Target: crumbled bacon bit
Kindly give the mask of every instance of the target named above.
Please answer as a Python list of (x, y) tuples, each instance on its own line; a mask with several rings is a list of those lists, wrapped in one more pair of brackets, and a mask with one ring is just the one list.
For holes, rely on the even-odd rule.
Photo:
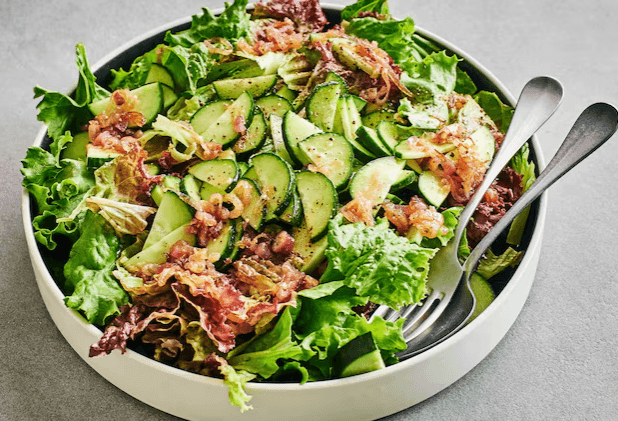
[(424, 237), (431, 238), (446, 234), (447, 229), (444, 225), (444, 217), (432, 206), (428, 206), (423, 199), (417, 196), (413, 196), (408, 205), (397, 205), (387, 201), (383, 205), (386, 218), (396, 227), (399, 234), (404, 235), (408, 232), (411, 227), (416, 228)]
[(360, 195), (359, 195), (342, 207), (339, 211), (346, 219), (352, 223), (362, 222), (368, 226), (373, 226), (375, 222), (373, 216), (373, 206), (371, 200)]
[(247, 53), (260, 56), (269, 52), (288, 52), (297, 50), (301, 48), (305, 35), (299, 31), (298, 27), (287, 17), (282, 20), (264, 20), (256, 31), (253, 42), (250, 44), (243, 40), (239, 40), (237, 44), (238, 48)]
[(293, 251), (294, 246), (295, 242), (293, 237), (286, 231), (283, 230), (278, 233), (273, 242), (272, 246), (272, 250), (274, 253), (281, 254), (286, 256), (290, 255)]

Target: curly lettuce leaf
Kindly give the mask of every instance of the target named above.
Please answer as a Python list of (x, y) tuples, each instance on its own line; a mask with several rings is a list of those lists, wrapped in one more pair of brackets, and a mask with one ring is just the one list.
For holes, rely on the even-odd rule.
[(58, 92), (46, 90), (37, 85), (34, 89), (34, 98), (43, 97), (37, 106), (38, 112), (37, 119), (47, 125), (49, 137), (55, 140), (64, 135), (65, 131), (70, 127), (75, 120), (90, 113), (84, 108), (92, 102), (108, 97), (110, 94), (96, 83), (96, 78), (91, 71), (87, 58), (85, 48), (83, 44), (80, 43), (76, 45), (76, 62), (79, 73), (79, 77), (75, 93), (74, 98)]
[(390, 16), (389, 8), (387, 0), (358, 0), (357, 2), (351, 5), (344, 7), (341, 13), (341, 19), (350, 21), (352, 18), (357, 17), (360, 12), (376, 12), (377, 14)]
[(193, 15), (190, 29), (173, 34), (170, 32), (166, 33), (165, 40), (171, 47), (175, 46), (190, 47), (207, 39), (218, 37), (224, 38), (233, 42), (238, 40), (249, 34), (250, 30), (250, 15), (246, 13), (246, 7), (249, 0), (235, 0), (232, 4), (225, 2), (225, 9), (221, 15), (216, 16), (207, 8), (202, 9), (202, 15)]
[(425, 293), (425, 282), (429, 268), (429, 262), (436, 250), (423, 248), (396, 234), (389, 229), (387, 219), (380, 220), (374, 227), (368, 227), (361, 223), (339, 226), (340, 217), (330, 222), (328, 237), (328, 245), (325, 253), (328, 259), (328, 267), (321, 278), (321, 282), (340, 280), (347, 286), (355, 289), (359, 296), (366, 297), (374, 303), (387, 305), (398, 309), (401, 305), (419, 302)]
[(444, 225), (447, 229), (446, 234), (441, 234), (434, 238), (423, 237), (423, 238), (420, 244), (422, 247), (433, 248), (443, 247), (447, 245), (449, 240), (453, 237), (459, 221), (458, 218), (463, 208), (461, 207), (452, 207), (441, 212), (444, 219)]
[(72, 214), (82, 201), (94, 184), (94, 177), (84, 162), (59, 158), (63, 146), (69, 143), (73, 139), (67, 131), (63, 136), (58, 137), (51, 145), (52, 154), (39, 147), (32, 147), (28, 149), (21, 171), (24, 177), (22, 184), (35, 200), (37, 207), (37, 214), (33, 220), (33, 226), (35, 233), (35, 238), (49, 250), (54, 250), (57, 245), (55, 237), (62, 235), (74, 240), (76, 233), (76, 224), (71, 221), (61, 221), (66, 217)]
[(402, 74), (401, 81), (409, 90), (417, 95), (417, 100), (423, 102), (434, 102), (436, 99), (454, 92), (457, 80), (457, 65), (460, 59), (455, 56), (448, 56), (443, 50), (429, 55), (419, 62), (413, 62), (405, 69), (406, 73)]
[(83, 313), (87, 321), (99, 325), (104, 325), (109, 318), (120, 313), (119, 307), (129, 302), (129, 297), (111, 273), (116, 267), (116, 260), (121, 248), (121, 244), (113, 229), (102, 216), (91, 212), (87, 212), (83, 221), (80, 225), (80, 236), (73, 245), (67, 262), (64, 268), (65, 283), (64, 288), (66, 294), (65, 301), (67, 306)]
[(292, 317), (289, 306), (283, 312), (273, 329), (261, 335), (256, 336), (251, 340), (237, 347), (228, 353), (228, 363), (236, 369), (259, 375), (264, 378), (269, 378), (280, 369), (279, 360), (307, 360), (312, 354), (307, 352), (293, 339), (292, 332)]
[(301, 304), (294, 321), (294, 332), (302, 341), (302, 347), (315, 355), (306, 364), (309, 369), (307, 373), (312, 381), (332, 377), (333, 360), (339, 349), (353, 339), (371, 330), (378, 347), (381, 351), (385, 362), (390, 363), (395, 361), (394, 352), (405, 350), (406, 345), (401, 333), (401, 326), (403, 319), (395, 323), (385, 321), (379, 317), (374, 318), (371, 323), (364, 317), (354, 311), (355, 306), (361, 306), (367, 303), (367, 298), (357, 296), (355, 290), (344, 285), (342, 281), (333, 281), (299, 293)]

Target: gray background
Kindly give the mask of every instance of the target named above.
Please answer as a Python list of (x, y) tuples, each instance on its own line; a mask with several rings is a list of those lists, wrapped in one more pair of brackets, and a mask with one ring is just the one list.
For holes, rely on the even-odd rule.
[[(28, 257), (20, 213), (20, 162), (39, 129), (31, 87), (37, 84), (52, 90), (67, 91), (77, 78), (74, 62), (74, 44), (84, 41), (92, 64), (130, 38), (175, 19), (199, 12), (201, 6), (220, 7), (223, 2), (211, 0), (166, 2), (143, 0), (121, 1), (0, 1), (0, 108), (0, 245), (0, 419), (21, 420), (89, 419), (94, 420), (165, 420), (174, 418), (136, 401), (101, 378), (76, 355), (52, 323), (38, 292)], [(618, 193), (616, 169), (618, 142), (616, 137), (551, 189), (545, 236), (535, 283), (522, 313), (508, 334), (489, 356), (461, 380), (429, 400), (385, 419), (391, 420), (434, 419), (489, 420), (552, 419), (618, 420), (618, 326), (618, 250)], [(418, 25), (452, 42), (489, 68), (516, 97), (527, 80), (538, 75), (553, 75), (563, 83), (566, 94), (560, 110), (538, 133), (546, 158), (551, 157), (581, 111), (592, 102), (618, 102), (618, 26), (615, 21), (618, 5), (614, 0), (408, 1), (390, 1), (394, 16), (411, 15)], [(333, 1), (344, 5), (352, 1)]]

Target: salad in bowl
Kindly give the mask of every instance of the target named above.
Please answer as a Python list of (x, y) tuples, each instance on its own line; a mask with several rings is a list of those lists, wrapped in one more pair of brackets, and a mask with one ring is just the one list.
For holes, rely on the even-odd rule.
[[(402, 320), (392, 322), (370, 315), (379, 304), (395, 308), (423, 301), (432, 256), (451, 239), (461, 210), (473, 194), (504, 137), (513, 110), (496, 93), (479, 89), (461, 65), (461, 59), (417, 32), (412, 18), (393, 19), (384, 0), (361, 0), (342, 9), (339, 22), (331, 22), (316, 0), (269, 0), (247, 7), (247, 0), (236, 0), (217, 16), (206, 8), (181, 31), (168, 31), (160, 42), (123, 68), (114, 68), (98, 81), (89, 65), (83, 44), (76, 47), (79, 82), (70, 96), (36, 87), (35, 96), (40, 98), (38, 118), (48, 126), (45, 143), (29, 149), (23, 163), (23, 184), (32, 199), (32, 229), (48, 269), (65, 295), (64, 303), (102, 331), (99, 340), (89, 348), (92, 359), (130, 349), (170, 366), (224, 380), (232, 404), (249, 410), (247, 382), (304, 383), (351, 376), (385, 368), (398, 362), (397, 354), (407, 348), (401, 332)], [(478, 208), (460, 248), (462, 259), (534, 180), (534, 168), (526, 145), (497, 178)], [(475, 292), (489, 302), (501, 288), (491, 280), (520, 261), (526, 214), (515, 221), (499, 250), (487, 254), (474, 277)]]

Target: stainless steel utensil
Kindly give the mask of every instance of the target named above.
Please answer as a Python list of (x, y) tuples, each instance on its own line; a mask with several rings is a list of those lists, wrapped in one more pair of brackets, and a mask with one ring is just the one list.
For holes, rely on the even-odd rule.
[(603, 103), (596, 103), (585, 109), (576, 121), (556, 154), (534, 183), (515, 203), (509, 210), (475, 247), (463, 265), (458, 267), (459, 287), (445, 310), (435, 321), (431, 328), (416, 340), (408, 343), (408, 349), (398, 356), (403, 359), (416, 355), (425, 350), (438, 344), (462, 328), (467, 322), (474, 309), (475, 300), (470, 287), (470, 279), (479, 261), (488, 248), (521, 211), (525, 209), (556, 181), (603, 144), (615, 133), (618, 123), (618, 111), (611, 105)]
[(408, 343), (431, 326), (445, 309), (457, 289), (463, 269), (458, 259), (457, 250), (462, 236), (468, 223), (486, 191), (513, 156), (553, 113), (560, 103), (563, 92), (561, 84), (555, 79), (548, 77), (536, 77), (525, 85), (520, 96), (510, 125), (503, 142), (486, 173), (485, 178), (460, 215), (458, 227), (453, 238), (431, 260), (427, 284), (429, 294), (420, 305), (409, 305), (397, 311), (381, 305), (371, 317), (381, 316), (388, 321), (394, 321), (402, 317), (407, 319), (403, 326), (404, 338)]

